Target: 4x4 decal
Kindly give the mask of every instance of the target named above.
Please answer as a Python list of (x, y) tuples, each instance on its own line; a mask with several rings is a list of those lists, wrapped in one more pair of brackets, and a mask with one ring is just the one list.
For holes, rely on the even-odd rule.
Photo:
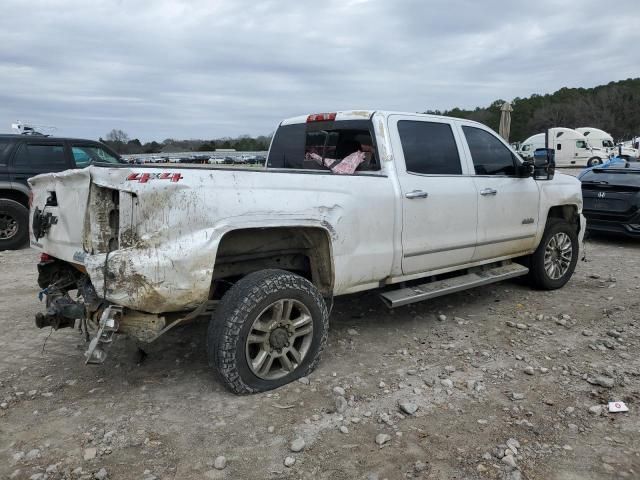
[(180, 172), (174, 173), (165, 172), (163, 173), (138, 173), (130, 173), (126, 179), (128, 181), (136, 181), (140, 183), (146, 183), (151, 180), (169, 180), (172, 182), (177, 182), (184, 178)]

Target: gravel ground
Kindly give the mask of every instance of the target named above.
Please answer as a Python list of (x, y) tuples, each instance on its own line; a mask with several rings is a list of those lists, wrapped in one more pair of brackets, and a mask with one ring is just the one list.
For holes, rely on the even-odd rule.
[[(207, 366), (204, 341), (206, 320), (174, 330), (151, 346), (147, 360), (137, 366), (134, 346), (122, 339), (115, 343), (104, 366), (84, 366), (82, 352), (85, 347), (79, 333), (69, 328), (55, 332), (35, 329), (33, 316), (43, 308), (37, 297), (35, 262), (38, 254), (29, 250), (0, 253), (0, 450), (0, 478), (51, 479), (233, 479), (258, 478), (349, 479), (451, 478), (480, 479), (565, 479), (640, 478), (640, 361), (637, 354), (640, 343), (640, 242), (614, 237), (595, 237), (587, 240), (587, 262), (581, 262), (567, 287), (553, 292), (533, 291), (520, 282), (506, 282), (388, 311), (373, 292), (338, 299), (333, 312), (329, 344), (319, 368), (308, 378), (269, 393), (239, 397), (226, 392)], [(629, 413), (608, 413), (606, 403), (612, 400), (627, 402)]]

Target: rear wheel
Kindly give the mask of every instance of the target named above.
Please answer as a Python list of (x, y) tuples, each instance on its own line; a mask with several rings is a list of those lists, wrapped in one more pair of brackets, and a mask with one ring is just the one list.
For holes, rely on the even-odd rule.
[(240, 280), (224, 295), (209, 325), (207, 343), (209, 363), (216, 368), (226, 387), (236, 393), (254, 393), (273, 389), (286, 384), (311, 372), (317, 364), (327, 339), (328, 329), (328, 313), (324, 300), (313, 284), (304, 278), (284, 270), (265, 270), (250, 274)]
[(566, 284), (571, 277), (575, 269), (579, 254), (578, 237), (575, 224), (570, 223), (563, 219), (551, 218), (548, 222), (540, 244), (529, 260), (529, 266), (530, 270), (529, 277), (533, 285), (538, 288), (549, 290), (560, 288)]
[(16, 201), (8, 199), (0, 199), (0, 250), (11, 250), (21, 248), (27, 244), (29, 232), (28, 229), (28, 219), (29, 213), (28, 209)]

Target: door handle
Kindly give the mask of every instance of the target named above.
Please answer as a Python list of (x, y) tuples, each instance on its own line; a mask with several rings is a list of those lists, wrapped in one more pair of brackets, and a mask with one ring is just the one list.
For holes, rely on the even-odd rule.
[(480, 194), (484, 196), (495, 195), (497, 194), (497, 190), (490, 188), (486, 188), (482, 190), (481, 189)]
[(428, 196), (428, 192), (423, 191), (419, 190), (415, 190), (405, 194), (405, 197), (408, 199), (427, 198)]

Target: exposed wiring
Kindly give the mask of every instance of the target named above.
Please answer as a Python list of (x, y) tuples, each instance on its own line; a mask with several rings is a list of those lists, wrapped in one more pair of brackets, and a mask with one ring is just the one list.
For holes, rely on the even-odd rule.
[(49, 338), (52, 334), (54, 330), (52, 326), (50, 330), (50, 331), (43, 344), (41, 353), (45, 354), (44, 353), (45, 351), (45, 347), (47, 342)]
[(49, 287), (42, 289), (38, 294), (38, 298), (41, 303), (44, 297), (44, 296), (49, 294)]

